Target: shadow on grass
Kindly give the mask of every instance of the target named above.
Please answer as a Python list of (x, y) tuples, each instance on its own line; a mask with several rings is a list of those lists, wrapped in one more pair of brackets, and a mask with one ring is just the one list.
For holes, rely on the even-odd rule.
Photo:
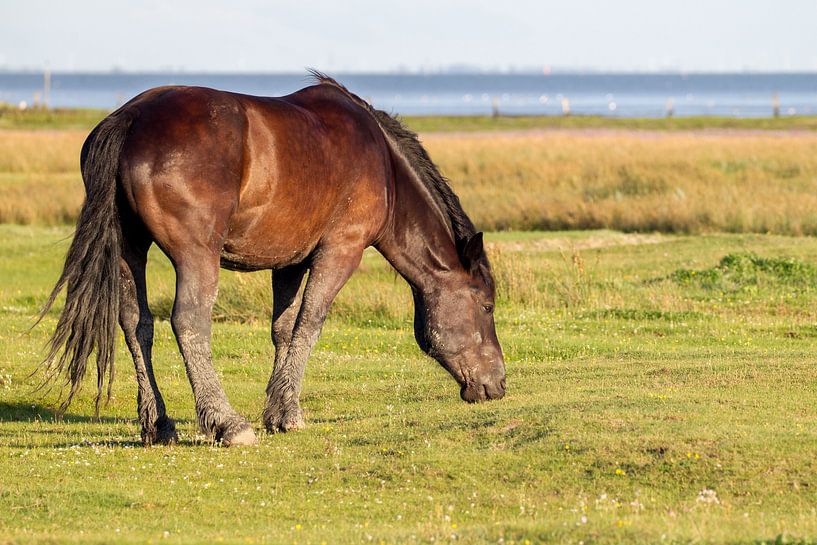
[[(105, 416), (96, 417), (88, 415), (66, 414), (59, 418), (55, 409), (36, 403), (18, 403), (0, 402), (0, 422), (30, 422), (35, 421), (52, 422), (75, 423), (118, 424), (138, 424), (135, 418), (128, 418)], [(187, 424), (190, 420), (184, 420), (175, 419), (177, 424)]]
[[(142, 441), (133, 437), (138, 437), (139, 424), (135, 418), (101, 417), (67, 414), (59, 420), (55, 410), (38, 404), (0, 402), (0, 423), (30, 423), (41, 422), (53, 424), (98, 424), (92, 429), (98, 429), (98, 433), (94, 432), (90, 433), (87, 428), (68, 428), (56, 426), (60, 429), (50, 429), (39, 426), (27, 430), (21, 435), (19, 431), (14, 429), (0, 430), (0, 443), (7, 447), (28, 449), (39, 448), (67, 448), (81, 446), (105, 445), (111, 447), (143, 447)], [(195, 439), (180, 438), (179, 446), (190, 447), (204, 446), (209, 447), (212, 443)], [(119, 433), (111, 437), (111, 429), (103, 429), (112, 425), (132, 427), (131, 432)], [(188, 419), (176, 420), (177, 425), (187, 425), (192, 422)], [(39, 436), (43, 442), (31, 442), (31, 436)], [(76, 436), (78, 440), (58, 440)], [(18, 441), (25, 438), (23, 442)]]
[(56, 421), (60, 421), (68, 423), (126, 423), (133, 419), (128, 419), (102, 416), (98, 417), (82, 415), (66, 414), (59, 418), (56, 411), (53, 409), (37, 403), (16, 403), (0, 402), (0, 422)]
[[(146, 448), (141, 440), (126, 438), (102, 438), (97, 441), (92, 441), (84, 438), (73, 441), (16, 442), (13, 437), (3, 438), (5, 447), (24, 450), (45, 449), (65, 449), (81, 447), (100, 447), (102, 446), (112, 448)], [(43, 433), (38, 430), (37, 434)]]

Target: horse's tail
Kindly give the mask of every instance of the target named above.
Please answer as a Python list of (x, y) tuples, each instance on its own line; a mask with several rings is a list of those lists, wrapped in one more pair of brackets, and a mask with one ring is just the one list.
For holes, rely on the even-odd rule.
[(96, 411), (98, 415), (106, 373), (108, 375), (107, 398), (110, 399), (114, 370), (114, 358), (120, 299), (120, 259), (122, 248), (122, 235), (117, 203), (117, 178), (120, 154), (134, 117), (128, 110), (121, 110), (105, 118), (87, 138), (82, 151), (82, 174), (86, 190), (86, 198), (80, 213), (74, 237), (67, 254), (63, 270), (39, 317), (38, 323), (52, 306), (62, 289), (66, 287), (66, 301), (48, 346), (48, 353), (42, 364), (45, 369), (44, 387), (63, 374), (70, 391), (58, 410), (58, 414), (63, 414), (80, 388), (90, 354), (96, 349), (97, 377)]

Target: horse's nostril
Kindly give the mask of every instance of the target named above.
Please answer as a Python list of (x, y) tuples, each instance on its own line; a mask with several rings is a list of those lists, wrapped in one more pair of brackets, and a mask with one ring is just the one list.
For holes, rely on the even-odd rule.
[(500, 382), (501, 389), (504, 391), (506, 388), (506, 380), (504, 377)]

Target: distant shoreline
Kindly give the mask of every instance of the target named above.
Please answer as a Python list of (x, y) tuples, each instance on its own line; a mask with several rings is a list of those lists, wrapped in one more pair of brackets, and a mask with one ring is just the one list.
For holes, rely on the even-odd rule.
[[(461, 72), (395, 73), (332, 73), (348, 88), (380, 109), (410, 116), (482, 116), (496, 112), (508, 116), (559, 116), (564, 113), (615, 118), (658, 118), (671, 114), (678, 117), (713, 116), (747, 118), (770, 116), (776, 107), (781, 115), (817, 115), (817, 72), (664, 73), (654, 72), (557, 72), (548, 74), (527, 72)], [(266, 97), (287, 95), (313, 83), (307, 71), (294, 73), (118, 72), (22, 72), (0, 71), (0, 102), (73, 108), (114, 108), (147, 89), (167, 85), (201, 86)]]

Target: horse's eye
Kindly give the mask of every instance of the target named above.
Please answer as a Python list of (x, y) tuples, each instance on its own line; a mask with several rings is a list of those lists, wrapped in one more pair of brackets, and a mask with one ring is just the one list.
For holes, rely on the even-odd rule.
[(492, 304), (487, 304), (483, 305), (483, 310), (487, 313), (492, 313), (494, 309), (494, 305)]

